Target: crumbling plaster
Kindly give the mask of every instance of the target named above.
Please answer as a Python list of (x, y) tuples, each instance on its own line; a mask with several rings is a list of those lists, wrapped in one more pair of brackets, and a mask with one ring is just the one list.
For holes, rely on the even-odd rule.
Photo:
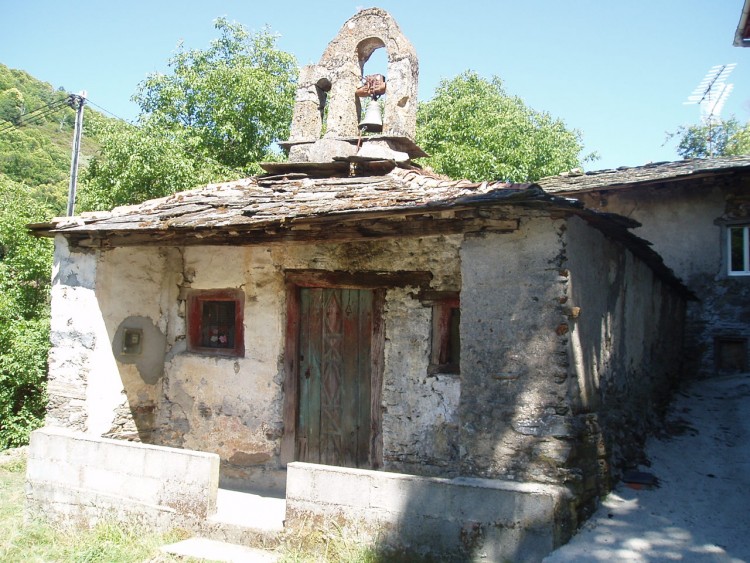
[[(557, 219), (526, 213), (515, 232), (402, 238), (356, 242), (223, 247), (199, 246), (180, 248), (125, 247), (102, 251), (69, 251), (64, 239), (60, 240), (53, 298), (53, 343), (68, 343), (69, 351), (53, 346), (54, 369), (51, 374), (51, 420), (60, 425), (110, 435), (211, 452), (221, 455), (223, 483), (276, 487), (282, 483), (280, 448), (283, 427), (286, 270), (350, 271), (422, 271), (431, 273), (429, 288), (410, 286), (386, 289), (384, 312), (385, 333), (381, 412), (384, 469), (423, 475), (465, 475), (570, 484), (590, 500), (605, 491), (610, 467), (636, 452), (639, 438), (653, 415), (667, 376), (679, 365), (678, 345), (665, 346), (663, 334), (680, 334), (681, 303), (646, 265), (579, 218)], [(186, 352), (185, 299), (190, 290), (240, 288), (244, 293), (244, 357), (217, 357)], [(431, 343), (431, 301), (419, 298), (423, 289), (461, 293), (461, 361), (460, 374), (428, 374)], [(113, 336), (132, 319), (151, 323), (163, 336), (164, 374), (155, 379), (138, 362), (119, 358)], [(84, 389), (83, 398), (65, 395), (65, 389)]]
[[(455, 235), (358, 243), (278, 245), (247, 247), (194, 247), (178, 248), (124, 247), (101, 251), (69, 251), (64, 238), (58, 246), (59, 281), (55, 286), (53, 342), (65, 338), (73, 363), (71, 389), (85, 389), (79, 409), (60, 408), (69, 417), (80, 416), (92, 433), (218, 453), (222, 460), (222, 477), (226, 483), (258, 479), (268, 486), (278, 484), (278, 476), (266, 475), (279, 467), (279, 444), (282, 430), (285, 269), (369, 271), (415, 270), (432, 272), (431, 289), (454, 291), (460, 290), (459, 248), (463, 237)], [(427, 359), (430, 347), (431, 307), (418, 299), (419, 286), (387, 290), (385, 318), (386, 332), (383, 414), (385, 467), (432, 474), (455, 458), (455, 417), (460, 385), (456, 376), (427, 375)], [(193, 289), (240, 288), (245, 292), (244, 331), (246, 354), (241, 358), (217, 357), (187, 353), (184, 297)], [(144, 363), (122, 355), (122, 344), (114, 340), (127, 324), (157, 330), (163, 373), (142, 373)], [(54, 370), (51, 388), (61, 389), (64, 373)], [(144, 338), (144, 349), (156, 344)], [(70, 420), (59, 420), (58, 425), (71, 426)], [(53, 356), (66, 353), (54, 346)]]

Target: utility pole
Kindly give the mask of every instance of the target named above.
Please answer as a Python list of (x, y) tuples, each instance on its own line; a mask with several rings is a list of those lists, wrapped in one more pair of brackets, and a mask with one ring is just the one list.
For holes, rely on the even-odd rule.
[(69, 96), (68, 103), (72, 108), (76, 109), (76, 118), (75, 122), (73, 147), (67, 209), (67, 216), (72, 216), (74, 213), (77, 179), (78, 163), (82, 130), (83, 114), (83, 109), (87, 95), (87, 91), (82, 91), (77, 94), (72, 94)]

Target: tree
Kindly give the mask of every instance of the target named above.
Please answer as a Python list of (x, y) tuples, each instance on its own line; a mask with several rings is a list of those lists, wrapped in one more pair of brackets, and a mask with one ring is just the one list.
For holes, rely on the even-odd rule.
[(33, 238), (27, 233), (25, 225), (30, 222), (42, 220), (47, 213), (35, 199), (31, 189), (12, 181), (0, 173), (0, 449), (26, 444), (31, 431), (42, 424), (45, 408), (45, 386), (47, 371), (47, 353), (49, 346), (49, 310), (48, 303), (52, 250), (50, 240)]
[(98, 133), (101, 139), (99, 154), (93, 157), (81, 176), (82, 182), (77, 208), (86, 210), (111, 208), (161, 197), (202, 184), (228, 177), (238, 173), (221, 166), (209, 158), (200, 158), (200, 149), (190, 150), (195, 144), (195, 140), (183, 127), (169, 128), (159, 127), (154, 120), (146, 119), (139, 127), (125, 123), (103, 123)]
[(214, 24), (220, 35), (206, 50), (180, 50), (169, 60), (170, 74), (151, 74), (140, 86), (133, 98), (142, 108), (137, 126), (111, 126), (103, 131), (101, 150), (85, 174), (81, 193), (84, 208), (101, 208), (113, 205), (139, 202), (146, 198), (161, 196), (204, 183), (246, 176), (261, 171), (256, 162), (277, 159), (272, 144), (287, 137), (292, 114), (297, 68), (294, 57), (276, 48), (276, 37), (267, 30), (252, 34), (242, 26), (220, 18)]
[(706, 158), (720, 156), (730, 156), (746, 154), (750, 154), (750, 122), (742, 125), (736, 118), (732, 117), (727, 120), (697, 125), (679, 127), (676, 133), (668, 134), (667, 141), (678, 136), (679, 142), (677, 149), (678, 154), (685, 159), (692, 158)]
[(262, 159), (275, 141), (287, 138), (292, 115), (297, 67), (293, 56), (275, 48), (276, 37), (267, 30), (251, 34), (241, 25), (219, 18), (214, 25), (221, 35), (207, 50), (181, 50), (168, 62), (173, 71), (170, 75), (153, 74), (142, 83), (134, 99), (140, 105), (143, 112), (149, 114), (161, 124), (187, 127), (200, 141), (200, 147), (220, 163), (232, 167), (242, 167)]
[[(527, 107), (520, 98), (507, 95), (499, 78), (495, 77), (488, 81), (470, 70), (450, 80), (442, 80), (433, 99), (419, 105), (417, 117), (417, 142), (431, 157), (425, 162), (436, 171), (456, 179), (464, 178), (476, 181), (487, 180), (532, 181), (580, 166), (582, 146), (579, 132), (567, 130), (562, 120), (552, 118), (548, 113), (536, 111)], [(584, 160), (595, 158), (592, 154)]]
[(11, 88), (4, 91), (0, 91), (0, 121), (6, 121), (17, 125), (24, 110), (24, 99), (22, 93), (16, 88)]

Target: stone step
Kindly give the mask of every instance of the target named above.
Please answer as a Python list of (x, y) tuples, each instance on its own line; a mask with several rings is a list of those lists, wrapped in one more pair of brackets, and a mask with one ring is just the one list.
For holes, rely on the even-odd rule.
[(197, 559), (227, 563), (273, 563), (279, 560), (279, 555), (273, 552), (225, 542), (205, 538), (195, 537), (172, 544), (162, 546), (161, 551), (167, 554)]

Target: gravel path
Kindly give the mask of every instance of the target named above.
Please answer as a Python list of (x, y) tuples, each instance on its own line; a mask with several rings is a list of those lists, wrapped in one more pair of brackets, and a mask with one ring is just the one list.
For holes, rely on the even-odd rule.
[(572, 562), (657, 562), (678, 561), (701, 562), (750, 562), (750, 373), (698, 381), (677, 396), (670, 410), (664, 438), (649, 440), (646, 454), (652, 466), (640, 468), (655, 475), (659, 480), (658, 488), (635, 490), (621, 484), (603, 501), (601, 507), (570, 542), (547, 557), (545, 563)]

